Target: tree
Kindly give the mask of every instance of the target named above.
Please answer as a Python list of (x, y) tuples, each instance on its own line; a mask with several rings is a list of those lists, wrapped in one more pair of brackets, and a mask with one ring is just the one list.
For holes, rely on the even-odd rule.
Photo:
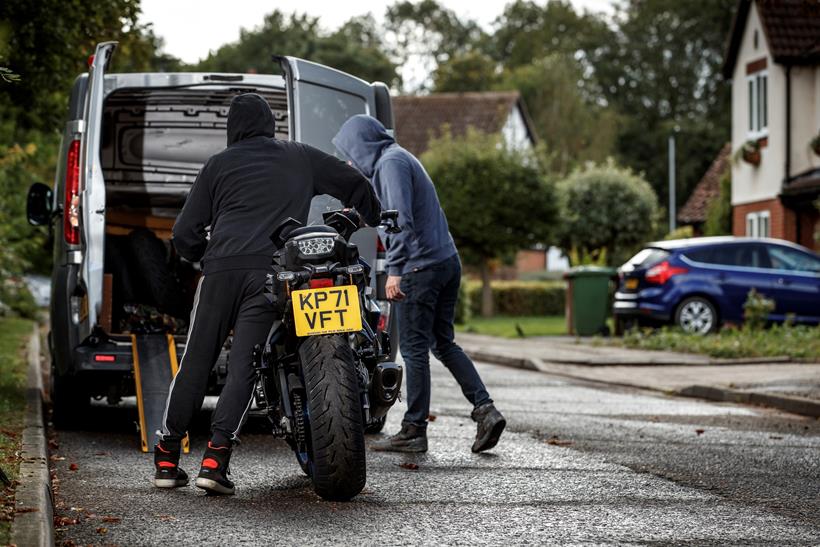
[(592, 59), (598, 49), (609, 41), (613, 31), (601, 17), (590, 13), (578, 14), (567, 0), (549, 0), (542, 6), (533, 1), (517, 0), (508, 4), (495, 24), (496, 30), (488, 42), (487, 48), (492, 56), (509, 68), (513, 68), (529, 64), (534, 60), (554, 54), (564, 55), (580, 59)]
[(678, 0), (628, 0), (618, 5), (615, 19), (616, 31), (607, 44), (602, 44), (590, 59), (604, 99), (617, 108), (623, 115), (618, 144), (618, 156), (620, 161), (645, 174), (663, 203), (667, 203), (666, 156), (667, 137), (677, 131), (678, 198), (686, 198), (709, 165), (712, 151), (728, 140), (730, 127), (729, 86), (720, 73), (726, 39), (731, 23), (735, 0), (718, 0), (707, 2), (682, 2)]
[(532, 161), (521, 154), (506, 148), (498, 135), (486, 135), (470, 129), (465, 137), (455, 139), (447, 130), (440, 138), (432, 140), (428, 150), (421, 158), (436, 186), (442, 206), (447, 215), (451, 232), (465, 262), (480, 266), (482, 278), (482, 316), (492, 316), (492, 296), (490, 284), (490, 261), (506, 257), (519, 250), (547, 240), (551, 234), (557, 211), (553, 186), (542, 177)]
[(286, 54), (328, 65), (370, 81), (382, 81), (392, 86), (399, 82), (395, 64), (383, 53), (380, 43), (380, 32), (371, 16), (352, 18), (336, 31), (327, 35), (320, 30), (319, 18), (303, 14), (285, 14), (278, 9), (265, 16), (262, 26), (252, 30), (241, 29), (239, 41), (224, 45), (200, 62), (196, 68), (201, 71), (278, 73), (278, 69), (272, 59), (272, 54)]
[(629, 170), (617, 167), (613, 161), (600, 165), (592, 165), (576, 172), (557, 184), (561, 207), (560, 238), (562, 247), (567, 253), (594, 259), (603, 254), (610, 265), (617, 265), (623, 262), (634, 249), (652, 236), (655, 230), (654, 221), (657, 211), (657, 199), (649, 183)]
[(433, 91), (438, 92), (456, 92), (485, 91), (498, 86), (500, 82), (500, 75), (497, 69), (497, 64), (492, 58), (478, 51), (471, 51), (454, 56), (447, 61), (438, 65), (433, 76)]
[(516, 89), (520, 91), (534, 124), (537, 136), (549, 154), (548, 171), (560, 175), (565, 175), (577, 166), (589, 161), (602, 162), (613, 153), (617, 130), (617, 117), (613, 111), (585, 99), (577, 83), (582, 78), (581, 67), (571, 58), (559, 55), (551, 55), (528, 64), (519, 66), (507, 72), (497, 87), (501, 89)]
[(66, 2), (59, 0), (44, 0), (33, 2), (26, 0), (6, 0), (0, 3), (0, 63), (21, 77), (11, 85), (0, 86), (0, 118), (14, 120), (15, 131), (39, 130), (54, 131), (59, 128), (64, 115), (72, 82), (77, 75), (87, 70), (87, 60), (98, 41), (120, 40), (120, 49), (114, 58), (116, 66), (137, 70), (157, 69), (155, 62), (160, 59), (167, 63), (174, 59), (157, 54), (161, 44), (149, 27), (139, 23), (139, 0), (85, 0), (81, 2)]
[(706, 218), (703, 231), (705, 236), (732, 235), (732, 229), (731, 181), (731, 170), (727, 170), (723, 177), (719, 180), (719, 195), (709, 205), (706, 212)]
[(392, 55), (401, 66), (412, 65), (420, 65), (419, 73), (410, 77), (421, 91), (430, 88), (429, 75), (438, 67), (459, 55), (464, 54), (480, 47), (487, 37), (475, 21), (462, 19), (453, 11), (446, 8), (434, 0), (422, 0), (418, 2), (401, 0), (388, 7), (386, 14), (386, 31), (385, 38)]

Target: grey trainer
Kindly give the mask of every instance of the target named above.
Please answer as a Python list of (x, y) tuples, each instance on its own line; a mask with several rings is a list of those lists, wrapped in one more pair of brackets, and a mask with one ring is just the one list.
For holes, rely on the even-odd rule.
[(375, 451), (388, 451), (412, 453), (422, 453), (428, 451), (428, 446), (426, 434), (426, 428), (419, 427), (411, 424), (404, 424), (398, 433), (386, 439), (376, 441), (371, 444), (371, 449)]
[(502, 414), (498, 411), (492, 403), (487, 403), (475, 408), (472, 412), (471, 417), (477, 424), (477, 433), (475, 441), (472, 447), (472, 452), (476, 453), (491, 449), (496, 446), (503, 431), (506, 425), (506, 421)]

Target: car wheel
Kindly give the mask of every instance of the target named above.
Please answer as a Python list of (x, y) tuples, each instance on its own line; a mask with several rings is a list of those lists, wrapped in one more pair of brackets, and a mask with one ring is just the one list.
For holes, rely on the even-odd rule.
[(681, 302), (677, 309), (675, 316), (675, 324), (685, 332), (692, 334), (704, 334), (715, 332), (718, 326), (718, 319), (717, 312), (714, 306), (710, 301), (703, 297), (696, 296), (687, 298)]

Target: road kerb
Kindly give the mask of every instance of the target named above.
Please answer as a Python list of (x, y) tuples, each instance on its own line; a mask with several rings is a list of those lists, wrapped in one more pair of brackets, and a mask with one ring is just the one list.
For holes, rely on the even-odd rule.
[(35, 325), (28, 347), (28, 362), (25, 427), (22, 436), (21, 459), (19, 475), (19, 484), (15, 493), (15, 516), (12, 526), (12, 543), (21, 546), (54, 546), (53, 519), (53, 502), (48, 464), (47, 445), (43, 416), (42, 381), (40, 358), (40, 341), (39, 326)]
[(515, 357), (495, 354), (484, 350), (463, 349), (473, 360), (535, 371), (596, 384), (647, 390), (666, 394), (698, 398), (709, 400), (770, 407), (791, 413), (820, 418), (820, 401), (796, 396), (775, 395), (766, 393), (737, 390), (715, 386), (692, 385), (678, 390), (644, 384), (604, 380), (552, 369), (543, 361), (538, 359)]

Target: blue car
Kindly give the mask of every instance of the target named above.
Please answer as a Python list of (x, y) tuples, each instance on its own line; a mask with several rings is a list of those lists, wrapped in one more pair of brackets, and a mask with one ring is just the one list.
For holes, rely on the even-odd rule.
[(614, 310), (617, 330), (621, 331), (635, 325), (675, 324), (687, 332), (704, 334), (717, 330), (722, 323), (740, 324), (743, 320), (743, 306), (751, 289), (775, 301), (776, 307), (768, 319), (778, 322), (792, 316), (797, 323), (820, 324), (820, 256), (805, 248), (786, 241), (773, 239), (722, 237), (703, 237), (650, 243), (619, 269), (619, 286), (615, 295)]

